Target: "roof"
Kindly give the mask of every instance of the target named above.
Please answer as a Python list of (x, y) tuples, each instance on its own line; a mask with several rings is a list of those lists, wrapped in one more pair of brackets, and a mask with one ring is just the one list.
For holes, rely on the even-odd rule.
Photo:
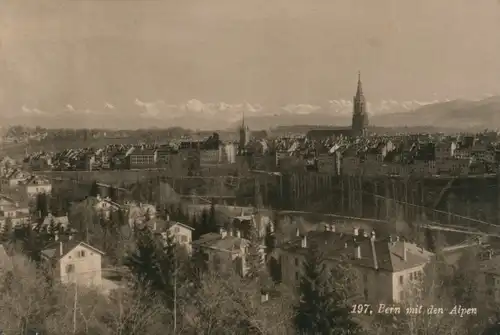
[(129, 156), (142, 155), (154, 155), (156, 151), (156, 149), (137, 149), (133, 151), (129, 154)]
[[(68, 253), (75, 248), (80, 245), (99, 253), (104, 256), (104, 252), (99, 250), (100, 249), (95, 248), (84, 242), (71, 240), (64, 242), (54, 242), (45, 247), (42, 251), (43, 256), (49, 259), (56, 259), (58, 260), (63, 257)], [(62, 254), (60, 247), (62, 244)]]
[(235, 250), (239, 250), (244, 245), (248, 244), (248, 240), (241, 238), (233, 236), (227, 235), (224, 237), (217, 233), (209, 233), (201, 236), (199, 239), (192, 242), (193, 247), (202, 247), (211, 249), (215, 249), (221, 251), (231, 252)]
[(308, 131), (306, 137), (311, 138), (325, 138), (340, 135), (346, 135), (350, 136), (352, 133), (352, 129), (347, 127), (342, 127), (344, 128), (324, 129), (315, 129)]
[[(403, 241), (376, 240), (372, 241), (369, 237), (359, 236), (328, 231), (312, 231), (307, 234), (307, 243), (316, 245), (325, 253), (327, 258), (335, 258), (345, 256), (349, 256), (348, 258), (354, 265), (392, 272), (397, 272), (426, 264), (429, 261), (433, 254), (418, 247), (414, 244)], [(297, 237), (283, 246), (282, 250), (293, 253), (306, 254), (307, 248), (301, 248), (301, 243), (302, 237)], [(356, 245), (360, 247), (361, 259), (354, 259), (355, 249)], [(406, 261), (404, 258), (404, 249), (406, 249)]]

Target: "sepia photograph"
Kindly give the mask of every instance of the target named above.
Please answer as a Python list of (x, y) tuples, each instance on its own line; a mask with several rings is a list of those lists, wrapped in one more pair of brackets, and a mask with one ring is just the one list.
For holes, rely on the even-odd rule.
[(0, 335), (500, 335), (500, 0), (437, 0), (0, 0)]

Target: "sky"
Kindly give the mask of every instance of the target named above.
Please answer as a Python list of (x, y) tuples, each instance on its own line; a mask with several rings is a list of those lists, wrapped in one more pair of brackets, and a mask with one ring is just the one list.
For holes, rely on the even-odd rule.
[(0, 111), (19, 111), (23, 105), (47, 111), (61, 109), (69, 104), (83, 108), (99, 108), (105, 103), (132, 109), (136, 98), (142, 101), (163, 101), (176, 104), (192, 99), (203, 101), (237, 103), (246, 101), (268, 105), (279, 105), (291, 103), (320, 103), (333, 99), (351, 99), (355, 91), (357, 72), (361, 71), (366, 96), (369, 101), (388, 99), (399, 100), (471, 99), (500, 93), (500, 0), (209, 0), (0, 0)]

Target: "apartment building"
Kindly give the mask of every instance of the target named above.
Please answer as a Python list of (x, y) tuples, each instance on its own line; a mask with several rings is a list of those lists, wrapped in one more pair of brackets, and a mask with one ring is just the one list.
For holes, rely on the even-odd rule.
[(389, 302), (402, 302), (410, 295), (409, 284), (422, 278), (424, 268), (429, 262), (433, 254), (413, 244), (399, 239), (377, 240), (374, 232), (368, 234), (355, 228), (352, 234), (337, 233), (334, 226), (327, 226), (327, 231), (311, 231), (303, 235), (297, 234), (296, 238), (283, 245), (280, 249), (281, 253), (282, 277), (285, 283), (291, 287), (298, 287), (302, 274), (303, 263), (310, 247), (314, 245), (324, 253), (326, 267), (331, 266), (340, 259), (351, 264), (355, 272), (358, 283), (359, 293), (363, 301), (372, 303)]

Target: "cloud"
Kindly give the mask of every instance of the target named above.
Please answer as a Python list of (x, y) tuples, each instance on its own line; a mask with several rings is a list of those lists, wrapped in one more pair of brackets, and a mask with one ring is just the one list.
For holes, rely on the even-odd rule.
[(134, 104), (141, 108), (140, 116), (146, 118), (162, 118), (175, 117), (179, 116), (182, 112), (179, 106), (165, 103), (163, 100), (159, 100), (150, 102), (145, 102), (140, 100), (136, 98)]
[(104, 105), (104, 108), (107, 109), (114, 110), (115, 108), (116, 107), (112, 104), (108, 102), (107, 101)]
[(66, 107), (66, 111), (71, 112), (76, 112), (76, 110), (71, 104), (67, 104)]
[(28, 108), (28, 107), (24, 105), (21, 107), (21, 111), (26, 114), (37, 115), (43, 115), (48, 114), (44, 112), (37, 108)]
[(310, 114), (321, 109), (321, 107), (319, 106), (304, 104), (289, 104), (287, 105), (282, 107), (281, 109), (291, 114), (305, 115)]

